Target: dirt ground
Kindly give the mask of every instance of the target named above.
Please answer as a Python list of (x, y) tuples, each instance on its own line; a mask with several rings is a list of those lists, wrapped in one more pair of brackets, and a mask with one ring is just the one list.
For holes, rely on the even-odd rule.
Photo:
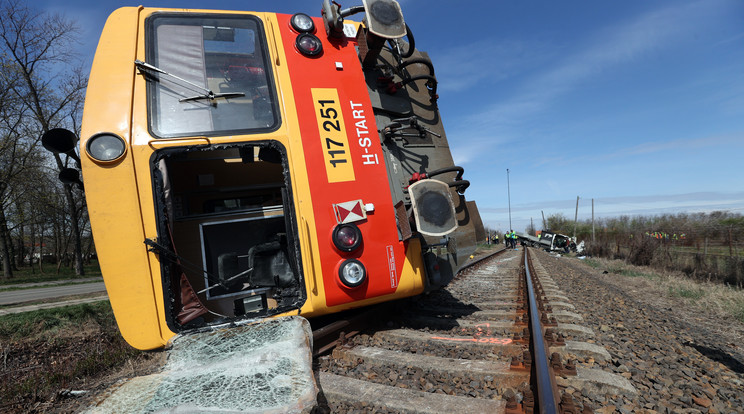
[[(110, 315), (111, 321), (90, 319), (73, 327), (51, 326), (42, 335), (34, 334), (27, 337), (10, 339), (5, 338), (0, 344), (0, 413), (59, 413), (74, 412), (79, 408), (89, 405), (91, 398), (118, 380), (146, 373), (158, 365), (162, 352), (144, 352), (134, 349), (124, 341)], [(45, 322), (38, 321), (39, 326)]]

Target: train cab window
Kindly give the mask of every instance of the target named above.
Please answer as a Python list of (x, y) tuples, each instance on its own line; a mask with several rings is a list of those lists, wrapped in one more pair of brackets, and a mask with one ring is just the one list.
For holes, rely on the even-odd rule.
[(265, 132), (277, 128), (279, 120), (265, 37), (260, 19), (252, 16), (156, 14), (147, 20), (147, 63), (167, 73), (155, 71), (148, 76), (148, 113), (151, 133), (156, 137), (203, 136), (228, 135), (243, 133)]
[[(153, 160), (156, 210), (159, 214), (158, 240), (169, 249), (171, 260), (163, 260), (162, 265), (166, 310), (172, 329), (177, 331), (186, 325), (221, 323), (229, 319), (247, 317), (262, 317), (299, 308), (305, 299), (300, 258), (300, 248), (289, 179), (286, 149), (277, 141), (253, 141), (207, 148), (171, 148), (159, 152)], [(194, 308), (196, 303), (207, 312), (194, 319), (188, 309)]]

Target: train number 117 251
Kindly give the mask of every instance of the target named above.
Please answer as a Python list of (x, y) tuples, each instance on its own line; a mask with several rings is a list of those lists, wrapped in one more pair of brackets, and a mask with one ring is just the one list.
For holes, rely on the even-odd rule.
[(312, 93), (314, 105), (327, 176), (330, 183), (355, 180), (353, 165), (349, 151), (349, 144), (347, 136), (337, 90), (329, 88), (313, 88)]

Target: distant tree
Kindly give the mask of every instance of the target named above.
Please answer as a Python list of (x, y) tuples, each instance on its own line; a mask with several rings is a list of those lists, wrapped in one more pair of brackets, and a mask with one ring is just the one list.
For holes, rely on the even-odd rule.
[(564, 214), (559, 213), (548, 216), (546, 220), (547, 222), (548, 229), (554, 232), (563, 233), (568, 233), (573, 227), (573, 221), (568, 219)]
[(732, 256), (735, 254), (735, 247), (734, 247), (739, 240), (744, 229), (744, 217), (739, 216), (737, 217), (728, 217), (720, 220), (720, 224), (727, 229), (727, 239), (729, 250), (729, 255)]
[(526, 228), (525, 230), (528, 235), (536, 236), (536, 229), (533, 223), (530, 223)]
[(3, 278), (8, 279), (13, 277), (13, 264), (11, 251), (12, 243), (8, 219), (8, 211), (13, 202), (15, 184), (21, 181), (21, 177), (27, 165), (27, 160), (32, 152), (33, 140), (29, 140), (23, 131), (24, 109), (18, 98), (12, 91), (15, 86), (21, 82), (17, 72), (13, 70), (13, 66), (6, 61), (5, 56), (0, 56), (0, 99), (0, 253), (3, 270)]

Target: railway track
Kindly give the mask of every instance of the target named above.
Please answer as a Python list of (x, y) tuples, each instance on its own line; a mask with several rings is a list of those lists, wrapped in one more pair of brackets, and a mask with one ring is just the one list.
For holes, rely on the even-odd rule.
[(499, 412), (510, 413), (535, 412), (591, 412), (591, 406), (574, 400), (564, 389), (595, 387), (622, 393), (634, 391), (624, 378), (576, 367), (575, 358), (610, 359), (604, 348), (582, 340), (590, 339), (591, 331), (580, 326), (580, 317), (571, 312), (572, 306), (557, 288), (539, 263), (531, 261), (529, 251), (505, 250), (463, 271), (447, 289), (424, 296), (379, 307), (348, 320), (334, 322), (341, 328), (341, 338), (331, 345), (323, 337), (333, 331), (329, 328), (316, 332), (315, 339), (323, 344), (315, 352), (330, 353), (316, 359), (317, 377), (327, 409), (332, 412)]
[[(633, 412), (744, 413), (744, 366), (740, 355), (735, 352), (742, 325), (728, 322), (713, 332), (711, 320), (701, 325), (686, 310), (659, 291), (643, 292), (644, 281), (607, 273), (578, 261), (528, 249), (537, 259), (525, 268), (521, 251), (505, 251), (459, 274), (447, 290), (359, 312), (315, 330), (316, 356), (312, 365), (320, 391), (320, 412), (516, 412), (540, 411), (543, 399), (533, 383), (532, 364), (528, 370), (524, 362), (538, 359), (529, 350), (524, 322), (530, 319), (524, 305), (528, 302), (518, 293), (523, 268), (538, 279), (541, 287), (533, 288), (543, 300), (543, 309), (551, 326), (541, 328), (548, 334), (547, 355), (559, 354), (558, 366), (575, 365), (576, 375), (563, 372), (553, 376), (558, 392), (553, 398), (555, 412)], [(75, 407), (95, 406), (98, 397), (92, 392), (89, 398), (74, 403)]]

